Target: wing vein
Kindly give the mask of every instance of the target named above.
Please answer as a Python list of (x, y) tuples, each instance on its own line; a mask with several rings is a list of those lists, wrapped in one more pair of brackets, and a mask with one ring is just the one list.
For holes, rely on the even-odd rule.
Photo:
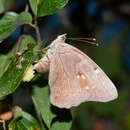
[(60, 56), (61, 55), (57, 55), (59, 56), (60, 63), (61, 62), (64, 74), (66, 74), (69, 78), (69, 74), (65, 71), (63, 62)]

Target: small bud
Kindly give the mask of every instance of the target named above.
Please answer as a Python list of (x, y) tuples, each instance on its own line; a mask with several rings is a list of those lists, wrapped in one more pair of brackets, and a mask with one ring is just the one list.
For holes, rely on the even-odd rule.
[(13, 115), (13, 112), (11, 110), (7, 110), (5, 111), (4, 111), (0, 113), (0, 119), (3, 120), (10, 120)]
[(31, 81), (31, 80), (34, 76), (35, 71), (34, 70), (33, 65), (32, 65), (28, 67), (24, 75), (23, 80), (24, 82), (28, 82)]

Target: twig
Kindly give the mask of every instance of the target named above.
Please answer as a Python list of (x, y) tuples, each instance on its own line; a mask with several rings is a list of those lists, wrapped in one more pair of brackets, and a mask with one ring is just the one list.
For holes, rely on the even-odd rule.
[(25, 11), (28, 12), (29, 11), (29, 7), (28, 2), (25, 7)]
[(34, 23), (36, 24), (29, 24), (31, 27), (35, 29), (36, 33), (36, 35), (38, 43), (39, 45), (41, 42), (41, 40), (39, 28), (37, 25), (37, 22)]
[(20, 45), (22, 38), (26, 35), (21, 35), (18, 39), (17, 44), (16, 42), (16, 47), (14, 53), (14, 55), (16, 55), (20, 46)]
[(35, 18), (34, 22), (36, 33), (38, 43), (42, 42), (41, 41), (40, 33), (39, 28), (37, 23), (37, 19)]
[(35, 29), (36, 28), (35, 25), (30, 23), (29, 25)]
[(48, 46), (39, 50), (36, 50), (36, 52), (42, 52), (43, 54), (46, 53), (46, 49), (47, 51), (50, 47), (50, 45), (48, 45)]
[(6, 120), (0, 120), (0, 123), (2, 123), (3, 129), (4, 130), (6, 130), (5, 121)]
[[(24, 24), (21, 29), (20, 33), (21, 37), (20, 35), (16, 44), (16, 48), (14, 52), (14, 54), (15, 56), (20, 46), (21, 40), (22, 39), (24, 35), (22, 35), (24, 32), (24, 26), (25, 28)], [(28, 12), (29, 9), (28, 2), (25, 7), (25, 11)]]

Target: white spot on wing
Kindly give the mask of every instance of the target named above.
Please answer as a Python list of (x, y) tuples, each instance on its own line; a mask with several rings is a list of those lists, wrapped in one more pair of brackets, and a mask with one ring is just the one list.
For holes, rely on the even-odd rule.
[(87, 78), (83, 75), (81, 75), (82, 80), (83, 79), (85, 79)]
[(80, 77), (80, 75), (77, 75), (77, 79), (81, 78)]
[(85, 89), (88, 90), (89, 88), (89, 86), (85, 86)]

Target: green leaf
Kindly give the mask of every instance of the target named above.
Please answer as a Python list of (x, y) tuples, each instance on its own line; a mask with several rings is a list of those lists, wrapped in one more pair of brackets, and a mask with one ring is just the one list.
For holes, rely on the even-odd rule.
[(52, 119), (56, 116), (55, 114), (51, 112), (51, 105), (49, 101), (49, 91), (48, 86), (41, 88), (37, 86), (34, 86), (33, 89), (32, 96), (33, 102), (36, 108), (36, 109), (38, 112), (42, 117), (48, 128), (50, 128), (51, 123)]
[(68, 2), (68, 0), (39, 0), (38, 3), (38, 7), (37, 16), (39, 17), (49, 15), (54, 13), (64, 7)]
[(71, 120), (71, 116), (69, 110), (64, 109), (60, 109), (51, 105), (50, 102), (49, 95), (49, 91), (48, 86), (44, 87), (42, 87), (34, 86), (33, 89), (32, 94), (32, 98), (37, 111), (42, 117), (45, 123), (49, 129), (50, 130), (70, 130), (71, 125), (72, 121)]
[(56, 115), (55, 119), (54, 117), (51, 123), (51, 127), (50, 130), (70, 130), (72, 124), (72, 120), (71, 115), (69, 109), (60, 109), (56, 107), (54, 107), (53, 105), (52, 110)]
[(34, 15), (39, 17), (49, 15), (54, 13), (64, 7), (68, 2), (68, 0), (29, 0), (30, 5), (32, 10), (34, 14)]
[(19, 26), (25, 24), (30, 24), (32, 21), (32, 17), (30, 13), (28, 12), (23, 12), (21, 13), (20, 13), (15, 22), (17, 26)]
[(51, 129), (49, 130), (70, 130), (71, 128), (72, 122), (71, 121), (65, 122), (58, 121), (54, 123), (53, 122)]
[(37, 15), (37, 0), (29, 0), (30, 5), (33, 12), (36, 17)]
[(22, 35), (20, 46), (18, 50), (19, 51), (23, 50), (28, 43), (36, 43), (35, 39), (31, 36), (29, 35)]
[(9, 130), (41, 130), (41, 128), (37, 120), (29, 114), (25, 112), (21, 112), (17, 114), (14, 118), (9, 124)]
[(4, 0), (0, 0), (0, 15), (4, 10)]
[(5, 68), (9, 62), (10, 60), (8, 55), (0, 55), (0, 61), (2, 61), (0, 64), (0, 78), (4, 72)]
[(31, 14), (27, 12), (23, 12), (19, 14), (18, 14), (14, 12), (9, 12), (5, 13), (5, 15), (1, 18), (0, 23), (0, 40), (2, 40), (8, 37), (14, 32), (17, 27), (22, 25), (24, 24), (28, 24), (32, 22), (32, 18)]
[(24, 73), (26, 70), (26, 69), (30, 64), (32, 60), (33, 56), (33, 52), (34, 44), (32, 43), (33, 44), (28, 44), (28, 49), (24, 54), (23, 60), (22, 60), (20, 64), (21, 64), (21, 68), (16, 67), (16, 65), (18, 65), (20, 61), (19, 55), (18, 57), (17, 55), (13, 57), (11, 63), (7, 66), (5, 71), (3, 75), (0, 78), (0, 97), (6, 96), (7, 95), (11, 93), (17, 88), (21, 81), (24, 75)]
[(2, 47), (0, 50), (1, 54), (0, 55), (0, 61), (2, 61), (0, 64), (0, 77), (1, 77), (5, 70), (5, 67), (10, 63), (11, 59), (11, 58), (14, 54), (14, 51), (16, 46), (13, 46), (13, 47), (9, 49), (9, 51), (5, 54), (6, 53), (2, 53), (3, 49)]
[[(16, 46), (12, 46), (14, 47), (10, 49), (8, 53), (7, 51), (7, 54), (0, 54), (0, 61), (2, 61), (0, 64), (0, 77), (1, 77), (5, 70), (5, 67), (10, 63), (11, 59), (11, 58), (14, 54), (14, 49), (15, 51)], [(35, 43), (35, 40), (29, 35), (24, 35), (21, 40), (21, 43), (18, 51), (20, 51), (24, 49), (24, 47), (28, 44), (26, 43), (31, 43), (29, 42), (34, 43)]]

